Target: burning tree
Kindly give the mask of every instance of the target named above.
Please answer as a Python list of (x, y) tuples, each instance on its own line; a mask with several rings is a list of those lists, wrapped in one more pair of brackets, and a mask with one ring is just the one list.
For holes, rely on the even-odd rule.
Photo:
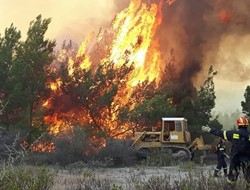
[[(157, 28), (161, 22), (162, 17), (161, 13), (162, 1), (158, 4), (155, 3), (147, 4), (140, 1), (131, 1), (129, 7), (117, 15), (113, 21), (111, 28), (104, 31), (100, 30), (99, 34), (95, 36), (92, 34), (84, 41), (76, 54), (63, 59), (58, 60), (54, 63), (60, 71), (57, 78), (47, 84), (51, 89), (51, 94), (49, 98), (45, 100), (43, 104), (47, 111), (45, 121), (51, 124), (50, 133), (56, 134), (66, 128), (74, 125), (74, 123), (79, 123), (82, 125), (91, 127), (95, 131), (102, 132), (105, 137), (111, 137), (122, 138), (131, 135), (131, 131), (136, 126), (132, 120), (121, 120), (121, 116), (127, 111), (129, 113), (140, 103), (147, 99), (143, 90), (150, 89), (155, 90), (160, 77), (160, 66), (161, 58), (156, 34)], [(67, 126), (64, 124), (70, 120)], [(63, 100), (64, 104), (60, 104)], [(151, 98), (153, 93), (151, 92)]]
[[(51, 19), (42, 20), (40, 15), (31, 24), (27, 39), (24, 43), (20, 43), (20, 49), (15, 50), (7, 66), (1, 61), (3, 68), (7, 67), (12, 69), (7, 75), (14, 76), (14, 80), (10, 79), (10, 84), (15, 84), (13, 89), (6, 89), (2, 84), (0, 93), (1, 97), (10, 97), (16, 107), (10, 110), (28, 112), (31, 129), (28, 138), (28, 145), (36, 142), (31, 150), (50, 151), (55, 148), (54, 143), (39, 141), (42, 134), (47, 134), (58, 137), (63, 133), (73, 131), (75, 126), (81, 126), (87, 135), (83, 136), (98, 147), (104, 146), (106, 138), (125, 138), (130, 137), (135, 129), (144, 129), (156, 124), (162, 116), (183, 116), (186, 110), (182, 109), (185, 102), (188, 102), (189, 113), (195, 114), (193, 98), (197, 98), (197, 92), (191, 84), (187, 91), (180, 76), (175, 66), (175, 58), (173, 49), (171, 50), (169, 59), (166, 64), (160, 49), (159, 39), (157, 34), (163, 18), (162, 9), (164, 1), (154, 2), (147, 2), (140, 0), (131, 0), (129, 7), (117, 14), (112, 23), (110, 28), (105, 30), (101, 29), (98, 34), (91, 33), (76, 51), (71, 43), (63, 45), (62, 49), (51, 64), (53, 56), (52, 52), (55, 42), (43, 39)], [(20, 36), (19, 32), (13, 32), (14, 39), (13, 48), (18, 48)], [(168, 1), (169, 5), (175, 1)], [(15, 64), (11, 67), (13, 59)], [(21, 102), (18, 98), (22, 97)]]

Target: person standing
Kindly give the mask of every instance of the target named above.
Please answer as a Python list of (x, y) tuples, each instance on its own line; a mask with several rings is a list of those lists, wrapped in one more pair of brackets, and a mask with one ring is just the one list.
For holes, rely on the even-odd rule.
[(220, 137), (231, 142), (232, 144), (230, 160), (230, 165), (229, 169), (228, 178), (229, 182), (232, 182), (237, 180), (239, 174), (240, 168), (242, 168), (244, 175), (245, 180), (249, 183), (250, 183), (250, 169), (249, 165), (250, 161), (250, 133), (247, 128), (248, 126), (248, 121), (246, 117), (240, 117), (237, 121), (238, 130), (230, 130), (224, 131), (216, 129), (213, 129), (207, 126), (202, 126), (202, 130), (204, 131)]
[(219, 177), (218, 174), (218, 173), (223, 167), (224, 176), (227, 176), (227, 164), (225, 160), (226, 157), (228, 157), (227, 153), (226, 155), (226, 151), (225, 140), (223, 138), (219, 138), (219, 142), (215, 147), (215, 152), (217, 155), (217, 165), (214, 171), (214, 177)]

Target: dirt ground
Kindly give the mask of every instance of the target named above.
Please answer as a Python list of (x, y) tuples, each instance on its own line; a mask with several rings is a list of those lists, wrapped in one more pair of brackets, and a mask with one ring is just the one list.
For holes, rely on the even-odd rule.
[(105, 180), (105, 179), (109, 180), (114, 184), (123, 188), (124, 189), (130, 189), (126, 187), (129, 187), (134, 180), (147, 180), (153, 176), (170, 176), (166, 179), (171, 180), (171, 183), (176, 180), (180, 180), (187, 177), (190, 172), (195, 172), (193, 173), (201, 172), (206, 175), (211, 175), (216, 165), (208, 165), (200, 166), (189, 164), (183, 165), (163, 167), (141, 167), (143, 166), (138, 167), (112, 168), (92, 168), (94, 169), (86, 168), (78, 168), (78, 172), (77, 170), (69, 172), (69, 171), (64, 170), (59, 171), (53, 190), (62, 190), (75, 189), (69, 187), (73, 185), (79, 183), (81, 177), (86, 176), (93, 176), (97, 179)]

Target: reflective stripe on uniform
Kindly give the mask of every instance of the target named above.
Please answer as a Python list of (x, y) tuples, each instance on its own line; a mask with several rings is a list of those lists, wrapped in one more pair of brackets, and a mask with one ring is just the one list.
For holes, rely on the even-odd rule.
[(218, 150), (224, 150), (226, 148), (221, 148)]
[(226, 132), (228, 131), (224, 131), (223, 134), (225, 140), (227, 140)]
[(233, 134), (233, 139), (239, 139), (239, 134)]

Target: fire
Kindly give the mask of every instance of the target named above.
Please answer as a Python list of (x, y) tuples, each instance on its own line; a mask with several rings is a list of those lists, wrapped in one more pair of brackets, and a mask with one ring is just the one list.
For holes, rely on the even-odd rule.
[(226, 10), (222, 10), (219, 14), (219, 19), (220, 17), (221, 22), (228, 24), (231, 23), (232, 19), (232, 13)]
[[(133, 71), (130, 73), (125, 86), (119, 89), (111, 105), (111, 112), (107, 109), (102, 111), (100, 121), (93, 121), (90, 116), (89, 112), (85, 111), (80, 107), (69, 109), (64, 108), (62, 113), (59, 108), (54, 108), (53, 113), (44, 118), (45, 123), (49, 124), (49, 134), (56, 135), (61, 132), (64, 132), (72, 128), (71, 123), (64, 120), (62, 115), (72, 119), (74, 119), (83, 124), (86, 123), (90, 123), (99, 122), (101, 127), (104, 126), (109, 128), (104, 130), (108, 132), (110, 137), (123, 138), (125, 132), (129, 133), (128, 128), (128, 124), (121, 125), (117, 120), (117, 110), (128, 103), (135, 87), (147, 80), (150, 82), (154, 81), (158, 82), (160, 79), (162, 56), (159, 49), (159, 42), (157, 36), (157, 30), (162, 21), (162, 12), (163, 0), (158, 3), (145, 3), (141, 0), (131, 0), (129, 7), (122, 11), (115, 17), (109, 30), (100, 32), (97, 36), (93, 33), (90, 34), (81, 45), (75, 57), (70, 57), (67, 66), (69, 75), (72, 76), (76, 67), (78, 66), (83, 70), (87, 70), (98, 64), (105, 64), (106, 62), (110, 62), (114, 63), (115, 68), (120, 68), (126, 62), (134, 67)], [(60, 78), (54, 82), (50, 82), (48, 86), (51, 90), (52, 94), (50, 98), (44, 101), (43, 108), (50, 109), (53, 107), (51, 102), (55, 100), (55, 97), (61, 97), (61, 104), (67, 107), (65, 104), (71, 101), (63, 95), (61, 88), (62, 82)], [(93, 136), (92, 141), (100, 141), (100, 146), (104, 146), (104, 139), (100, 140)], [(174, 0), (166, 2), (170, 5), (175, 1)], [(58, 59), (63, 60), (62, 56)], [(64, 51), (61, 55), (65, 54)], [(112, 113), (111, 117), (108, 116)]]
[(139, 82), (143, 82), (148, 78), (150, 82), (159, 77), (161, 57), (160, 52), (158, 47), (159, 45), (156, 38), (156, 32), (158, 27), (161, 23), (162, 19), (162, 15), (161, 11), (163, 3), (157, 4), (153, 4), (149, 5), (143, 4), (141, 0), (132, 0), (128, 8), (121, 12), (116, 18), (112, 26), (112, 28), (116, 33), (113, 44), (112, 43), (111, 53), (109, 59), (115, 62), (116, 66), (119, 67), (124, 63), (124, 53), (128, 54), (130, 64), (134, 63), (135, 70), (130, 77), (130, 86), (136, 86)]
[(49, 153), (54, 151), (55, 147), (54, 143), (52, 142), (46, 142), (40, 141), (34, 145), (30, 148), (31, 151), (36, 152), (47, 152)]
[(48, 133), (53, 135), (57, 135), (60, 132), (64, 132), (68, 130), (68, 129), (72, 127), (68, 125), (62, 120), (58, 119), (58, 115), (56, 114), (55, 114), (51, 116), (47, 116), (44, 118), (45, 122), (50, 124), (49, 130)]

